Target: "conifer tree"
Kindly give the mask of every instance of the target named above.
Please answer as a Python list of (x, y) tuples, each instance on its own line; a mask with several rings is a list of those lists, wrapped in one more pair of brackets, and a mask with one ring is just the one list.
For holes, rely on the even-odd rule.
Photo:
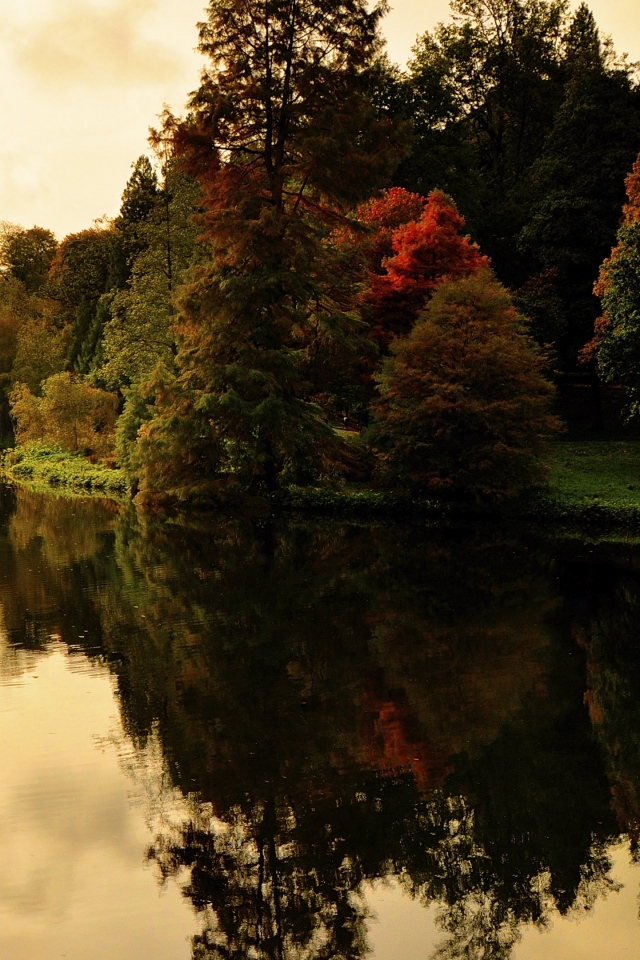
[(174, 372), (168, 369), (147, 387), (156, 400), (157, 415), (139, 434), (145, 469), (144, 483), (150, 491), (181, 491), (187, 474), (195, 485), (225, 480), (274, 489), (283, 474), (301, 479), (318, 471), (336, 446), (335, 435), (313, 402), (314, 386), (307, 377), (310, 356), (319, 346), (346, 347), (360, 329), (351, 283), (345, 286), (341, 259), (327, 239), (331, 229), (388, 174), (396, 158), (399, 133), (375, 111), (370, 96), (381, 43), (377, 31), (383, 8), (369, 9), (363, 0), (272, 0), (266, 3), (213, 0), (200, 30), (200, 49), (210, 60), (185, 122), (167, 116), (162, 134), (203, 187), (205, 237), (212, 247), (212, 263), (198, 269), (178, 294), (179, 315), (176, 323), (180, 344)]

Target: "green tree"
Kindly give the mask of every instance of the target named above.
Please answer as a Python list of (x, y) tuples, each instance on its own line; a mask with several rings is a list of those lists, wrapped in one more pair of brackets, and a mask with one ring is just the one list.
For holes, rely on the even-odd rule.
[(157, 205), (159, 190), (157, 174), (150, 160), (146, 155), (142, 155), (133, 165), (133, 171), (123, 193), (119, 215), (113, 223), (121, 238), (122, 276), (117, 286), (124, 286), (124, 281), (129, 278), (131, 266), (139, 254), (146, 249), (147, 241), (145, 234), (145, 224)]
[[(123, 207), (130, 219), (125, 238), (128, 249), (133, 249), (129, 261), (130, 277), (125, 287), (114, 292), (110, 301), (111, 317), (104, 326), (102, 348), (103, 363), (96, 372), (98, 378), (111, 388), (127, 388), (149, 374), (160, 361), (170, 366), (176, 351), (176, 338), (171, 326), (175, 317), (172, 296), (195, 256), (198, 227), (194, 219), (198, 206), (200, 190), (197, 183), (172, 162), (165, 171), (160, 185), (156, 179), (153, 202), (140, 202), (137, 221), (131, 220), (131, 197), (125, 192)], [(135, 221), (135, 232), (131, 225)]]
[(485, 270), (473, 277), (441, 284), (408, 337), (395, 340), (379, 377), (380, 399), (375, 405), (371, 439), (381, 453), (380, 470), (384, 480), (415, 492), (470, 496), (477, 499), (510, 497), (544, 479), (540, 458), (545, 443), (560, 426), (548, 410), (553, 388), (543, 375), (545, 359), (527, 333), (525, 321), (518, 316), (505, 289)]
[(452, 194), (469, 224), (472, 234), (491, 258), (500, 278), (511, 285), (522, 277), (523, 265), (514, 255), (513, 240), (526, 220), (527, 198), (523, 190), (529, 168), (539, 154), (542, 141), (550, 128), (563, 91), (563, 36), (568, 6), (565, 0), (451, 0), (452, 22), (440, 24), (417, 41), (406, 81), (406, 112), (414, 119), (414, 149), (398, 172), (399, 183), (425, 194), (436, 187)]
[(103, 327), (110, 315), (107, 294), (115, 284), (119, 273), (120, 241), (117, 231), (110, 225), (104, 228), (93, 228), (69, 235), (62, 241), (52, 262), (45, 294), (59, 303), (71, 328), (71, 340), (69, 350), (69, 362), (73, 369), (80, 373), (88, 373), (99, 359)]
[(37, 441), (45, 441), (75, 452), (81, 450), (99, 457), (105, 457), (113, 452), (116, 411), (116, 395), (92, 387), (69, 372), (61, 372), (47, 379), (42, 386), (42, 397), (34, 397), (25, 384), (17, 384), (13, 392), (11, 412), (15, 423), (16, 441), (21, 444)]
[(530, 171), (531, 203), (528, 220), (519, 237), (520, 248), (532, 258), (538, 272), (548, 275), (553, 270), (554, 284), (562, 303), (564, 322), (552, 338), (557, 344), (565, 365), (574, 365), (577, 352), (590, 337), (600, 308), (593, 290), (599, 267), (613, 245), (624, 198), (624, 178), (636, 156), (640, 139), (640, 95), (633, 82), (631, 68), (616, 61), (610, 47), (601, 43), (593, 16), (583, 4), (577, 11), (565, 39), (568, 80), (564, 89), (564, 97), (540, 156)]
[(6, 224), (0, 233), (0, 271), (5, 277), (11, 277), (21, 282), (30, 294), (37, 293), (46, 282), (49, 269), (56, 252), (58, 245), (54, 234), (49, 230), (35, 226), (29, 229)]
[(65, 369), (67, 364), (70, 335), (70, 328), (66, 326), (59, 326), (55, 319), (46, 309), (22, 323), (18, 332), (15, 356), (10, 378), (15, 383), (24, 383), (35, 394), (40, 394), (43, 381)]
[(302, 0), (293, 4), (213, 0), (200, 34), (200, 48), (211, 64), (190, 104), (191, 112), (185, 123), (168, 118), (165, 131), (202, 186), (206, 236), (212, 247), (212, 263), (197, 270), (179, 295), (179, 349), (174, 377), (170, 371), (160, 377), (154, 390), (158, 415), (141, 430), (146, 488), (152, 491), (179, 491), (188, 475), (191, 483), (207, 484), (226, 477), (247, 486), (275, 487), (283, 473), (294, 475), (317, 472), (336, 446), (335, 436), (312, 401), (315, 386), (306, 377), (307, 358), (319, 342), (346, 343), (360, 328), (350, 283), (345, 291), (341, 260), (325, 238), (350, 205), (362, 199), (390, 171), (398, 151), (390, 136), (397, 131), (374, 108), (369, 91), (381, 42), (377, 31), (382, 9), (368, 10), (363, 0)]
[(638, 359), (640, 355), (640, 156), (626, 180), (628, 202), (623, 209), (623, 221), (618, 231), (616, 245), (602, 265), (595, 291), (601, 300), (603, 314), (596, 323), (594, 337), (582, 353), (586, 361), (596, 358), (599, 372), (605, 380), (618, 382), (626, 387), (629, 400), (628, 414), (636, 418), (640, 412), (640, 377), (638, 373)]

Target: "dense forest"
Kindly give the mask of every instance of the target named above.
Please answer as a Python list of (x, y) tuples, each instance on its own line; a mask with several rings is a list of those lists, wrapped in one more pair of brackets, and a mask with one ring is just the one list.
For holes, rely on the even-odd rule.
[(508, 497), (544, 483), (544, 447), (563, 427), (553, 411), (554, 377), (579, 369), (626, 386), (634, 416), (640, 396), (640, 165), (640, 87), (634, 66), (618, 55), (584, 3), (572, 12), (565, 0), (451, 0), (451, 19), (418, 38), (405, 70), (388, 62), (381, 33), (384, 5), (370, 10), (364, 0), (270, 0), (266, 3), (212, 0), (198, 34), (207, 66), (182, 118), (166, 112), (150, 138), (150, 153), (134, 162), (118, 216), (58, 241), (48, 229), (4, 225), (0, 242), (0, 421), (4, 440), (81, 452), (94, 462), (124, 470), (134, 492), (147, 501), (230, 497), (242, 492), (269, 493), (288, 485), (363, 483), (415, 495), (482, 500)]

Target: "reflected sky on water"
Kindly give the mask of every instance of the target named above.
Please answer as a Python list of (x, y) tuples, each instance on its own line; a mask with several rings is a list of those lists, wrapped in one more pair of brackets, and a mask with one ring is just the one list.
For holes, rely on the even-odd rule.
[(490, 960), (640, 959), (638, 842), (640, 827), (640, 547), (628, 542), (551, 541), (524, 529), (438, 530), (247, 517), (159, 520), (101, 500), (69, 500), (18, 489), (1, 493), (0, 535), (0, 955), (21, 960), (62, 956), (103, 960), (360, 960)]

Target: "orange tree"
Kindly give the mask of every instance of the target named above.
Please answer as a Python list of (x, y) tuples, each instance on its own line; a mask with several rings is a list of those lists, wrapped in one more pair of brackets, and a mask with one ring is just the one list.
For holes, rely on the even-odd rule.
[(200, 32), (200, 48), (210, 62), (184, 122), (168, 116), (162, 134), (202, 186), (203, 236), (210, 246), (211, 262), (197, 269), (177, 296), (179, 349), (174, 369), (161, 372), (145, 388), (155, 407), (155, 416), (140, 428), (139, 441), (143, 466), (142, 486), (149, 491), (175, 494), (232, 480), (244, 487), (276, 487), (283, 475), (309, 475), (318, 469), (337, 441), (313, 400), (315, 389), (308, 376), (314, 357), (349, 348), (362, 326), (355, 309), (353, 277), (346, 277), (342, 255), (327, 239), (332, 229), (389, 174), (397, 156), (398, 130), (378, 114), (373, 102), (381, 45), (378, 29), (383, 7), (369, 8), (364, 0), (212, 0)]
[(530, 338), (507, 293), (487, 269), (475, 275), (441, 284), (408, 337), (394, 341), (379, 378), (380, 399), (374, 406), (374, 420), (368, 436), (379, 452), (380, 474), (385, 482), (414, 493), (459, 496), (482, 500), (513, 496), (543, 480), (544, 472), (540, 458), (546, 441), (559, 429), (559, 421), (548, 411), (553, 388), (544, 375), (545, 357)]

